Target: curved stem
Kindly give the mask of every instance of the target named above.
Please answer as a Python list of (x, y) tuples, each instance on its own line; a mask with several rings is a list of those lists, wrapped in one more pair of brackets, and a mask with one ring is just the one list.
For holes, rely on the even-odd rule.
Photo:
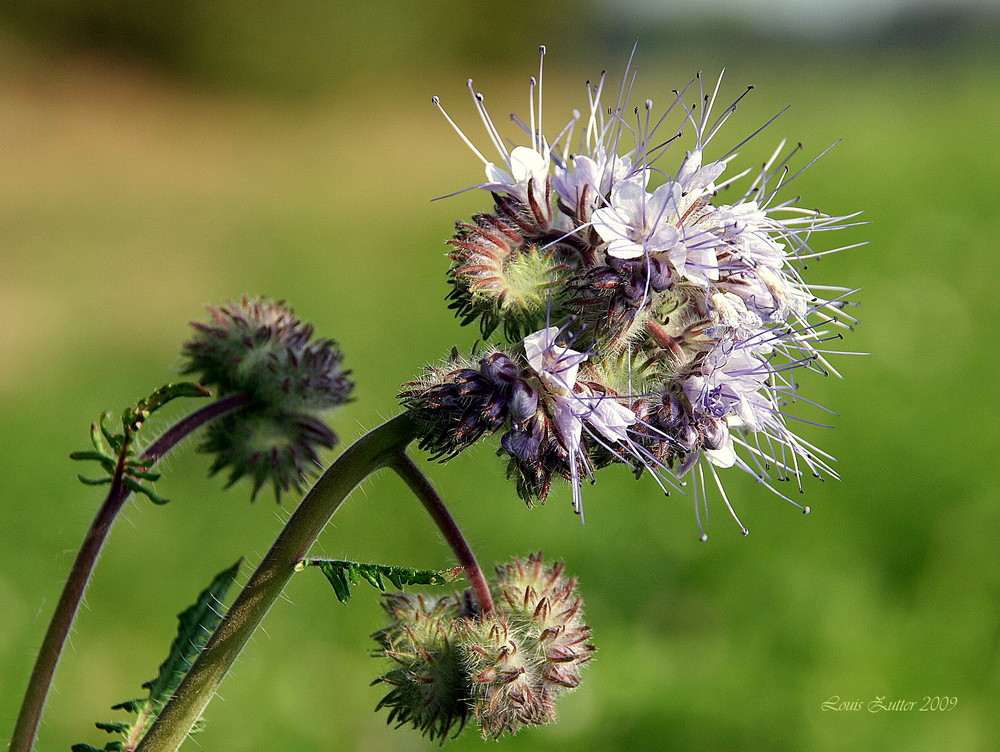
[(295, 566), (306, 554), (332, 516), (353, 489), (366, 477), (377, 470), (391, 464), (416, 436), (417, 426), (409, 415), (404, 413), (376, 428), (358, 440), (333, 463), (306, 495), (263, 560), (231, 607), (169, 702), (138, 746), (135, 752), (172, 752), (180, 746), (213, 696), (223, 678), (295, 570)]
[[(58, 661), (97, 560), (115, 520), (132, 492), (123, 483), (123, 466), (121, 461), (108, 494), (89, 528), (69, 574), (37, 656), (9, 747), (10, 752), (30, 752), (34, 745), (42, 712)], [(245, 406), (248, 400), (245, 394), (236, 394), (222, 398), (200, 408), (178, 422), (150, 445), (140, 459), (151, 467), (182, 439), (207, 422)]]
[(388, 464), (405, 482), (422, 503), (432, 518), (463, 568), (470, 583), (474, 598), (481, 612), (485, 614), (493, 613), (494, 606), (491, 594), (482, 571), (473, 553), (456, 522), (450, 513), (440, 496), (425, 475), (405, 452), (401, 451), (390, 458)]

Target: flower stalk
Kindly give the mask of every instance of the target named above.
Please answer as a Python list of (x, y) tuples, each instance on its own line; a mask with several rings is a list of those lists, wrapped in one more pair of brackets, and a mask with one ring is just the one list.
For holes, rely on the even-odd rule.
[(218, 686), (295, 571), (296, 566), (305, 556), (322, 531), (353, 489), (372, 473), (384, 468), (393, 469), (421, 501), (442, 533), (468, 577), (480, 613), (491, 614), (494, 610), (493, 600), (482, 571), (456, 523), (428, 479), (405, 453), (406, 446), (418, 436), (417, 424), (409, 414), (403, 413), (374, 429), (354, 443), (329, 467), (303, 499), (203, 650), (174, 695), (138, 746), (135, 752), (171, 752), (179, 748), (214, 695)]
[[(123, 451), (108, 493), (89, 528), (69, 574), (37, 656), (9, 747), (10, 752), (30, 752), (34, 745), (43, 709), (60, 656), (100, 553), (115, 521), (133, 491), (124, 482), (124, 464), (125, 452)], [(140, 463), (150, 468), (182, 440), (207, 423), (238, 410), (248, 403), (246, 394), (231, 394), (202, 407), (179, 421), (153, 442), (141, 456)]]
[(404, 481), (413, 493), (422, 503), (434, 521), (462, 567), (470, 583), (474, 598), (481, 614), (488, 615), (493, 613), (495, 609), (487, 581), (472, 551), (457, 524), (437, 492), (424, 474), (416, 465), (410, 457), (402, 451), (391, 458), (389, 465)]

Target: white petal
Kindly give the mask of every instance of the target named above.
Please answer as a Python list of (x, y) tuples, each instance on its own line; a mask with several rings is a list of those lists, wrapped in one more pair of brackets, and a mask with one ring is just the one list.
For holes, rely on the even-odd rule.
[(643, 256), (645, 251), (644, 247), (640, 244), (625, 238), (617, 238), (609, 243), (607, 250), (608, 255), (616, 258), (625, 259), (631, 259)]
[(704, 450), (705, 455), (716, 467), (725, 468), (732, 467), (736, 461), (736, 456), (731, 435), (727, 435), (727, 437), (725, 445), (716, 450), (712, 450), (708, 449)]
[(611, 192), (611, 206), (618, 210), (618, 214), (631, 224), (640, 220), (643, 216), (648, 195), (645, 189), (646, 176), (638, 176), (617, 182)]
[(604, 207), (594, 211), (592, 215), (593, 227), (604, 241), (612, 241), (623, 238), (628, 238), (631, 227), (614, 208)]
[(487, 178), (489, 184), (501, 185), (509, 187), (516, 185), (515, 179), (508, 173), (504, 170), (498, 167), (493, 163), (488, 163), (485, 167), (485, 171)]
[(509, 160), (512, 173), (518, 183), (526, 183), (528, 179), (533, 178), (544, 180), (548, 173), (548, 162), (543, 156), (533, 149), (526, 147), (518, 146), (511, 151)]
[(559, 327), (550, 327), (527, 336), (524, 340), (525, 355), (532, 369), (548, 384), (556, 389), (570, 393), (575, 385), (579, 365), (589, 357), (587, 355), (554, 343), (560, 331)]
[(628, 438), (625, 428), (637, 422), (637, 416), (630, 410), (613, 399), (597, 397), (587, 421), (610, 441), (625, 442)]
[(553, 418), (565, 445), (570, 455), (570, 462), (574, 464), (581, 442), (582, 427), (583, 423), (579, 416), (574, 411), (575, 397), (555, 399), (552, 404)]

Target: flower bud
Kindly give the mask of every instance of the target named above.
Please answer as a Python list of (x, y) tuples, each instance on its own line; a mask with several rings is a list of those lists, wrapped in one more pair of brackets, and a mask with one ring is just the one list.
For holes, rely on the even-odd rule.
[(191, 323), (197, 334), (183, 346), (184, 373), (198, 373), (201, 383), (213, 388), (219, 396), (244, 393), (248, 400), (247, 406), (212, 423), (199, 450), (216, 455), (211, 473), (230, 468), (229, 485), (246, 475), (253, 480), (253, 497), (270, 481), (279, 500), (281, 491), (300, 490), (303, 478), (314, 473), (319, 461), (318, 448), (332, 448), (337, 442), (336, 434), (319, 419), (319, 412), (347, 402), (353, 385), (342, 365), (342, 355), (335, 342), (325, 339), (312, 340), (313, 326), (300, 321), (285, 303), (245, 299), (240, 304), (229, 303), (219, 308), (209, 307), (212, 323)]
[(391, 659), (396, 666), (376, 681), (393, 687), (377, 706), (390, 709), (388, 722), (414, 727), (434, 739), (460, 732), (468, 718), (474, 716), (485, 739), (494, 739), (527, 726), (556, 722), (555, 699), (579, 685), (580, 670), (593, 653), (589, 627), (582, 623), (582, 600), (575, 594), (575, 581), (564, 578), (561, 564), (546, 568), (540, 554), (498, 568), (492, 586), (496, 609), (491, 613), (480, 613), (470, 608), (465, 594), (435, 598), (397, 594), (387, 596), (383, 605), (391, 624), (373, 635), (380, 647), (374, 654)]
[(214, 323), (191, 322), (197, 333), (183, 348), (185, 363), (183, 373), (201, 373), (200, 380), (205, 386), (215, 387), (219, 395), (246, 393), (257, 403), (290, 412), (330, 409), (348, 401), (353, 385), (342, 367), (342, 356), (336, 343), (327, 339), (312, 340), (314, 327), (297, 319), (293, 310), (282, 302), (244, 299), (241, 304), (229, 303), (220, 308), (208, 307)]
[(590, 642), (590, 627), (583, 623), (582, 600), (575, 592), (576, 580), (563, 576), (564, 564), (557, 563), (545, 568), (541, 552), (530, 556), (526, 562), (516, 559), (510, 564), (498, 567), (496, 580), (499, 593), (507, 604), (512, 622), (524, 627), (536, 641), (540, 668), (549, 693), (559, 693), (558, 687), (571, 690), (580, 684), (580, 669), (590, 660), (594, 647)]
[(431, 739), (439, 738), (443, 741), (452, 731), (456, 734), (463, 729), (469, 714), (467, 679), (456, 638), (465, 621), (458, 600), (451, 596), (435, 598), (400, 594), (387, 595), (383, 607), (391, 621), (389, 626), (371, 636), (381, 646), (376, 655), (389, 657), (397, 666), (372, 683), (384, 683), (392, 687), (375, 709), (390, 708), (387, 722), (401, 726), (409, 724)]
[(540, 665), (537, 660), (537, 640), (533, 640), (524, 630), (514, 627), (501, 612), (495, 617), (467, 622), (463, 639), (466, 670), (470, 676), (472, 705), (484, 739), (496, 739), (505, 734), (514, 734), (526, 725), (540, 725), (555, 722), (556, 718), (552, 695), (549, 691)]
[(561, 285), (560, 272), (566, 267), (558, 262), (551, 251), (543, 251), (531, 238), (532, 227), (518, 220), (506, 202), (499, 202), (497, 214), (478, 214), (473, 218), (474, 224), (459, 223), (455, 237), (450, 242), (453, 265), (449, 273), (449, 282), (454, 286), (448, 297), (463, 325), (479, 319), (483, 336), (487, 337), (502, 324), (507, 338), (514, 338), (535, 328), (544, 317), (546, 302), (553, 287)]
[(406, 389), (398, 395), (403, 405), (420, 423), (419, 446), (431, 452), (434, 459), (446, 460), (452, 458), (484, 436), (492, 434), (505, 425), (513, 407), (515, 420), (520, 420), (530, 400), (531, 385), (525, 382), (517, 362), (504, 352), (495, 351), (480, 359), (478, 369), (466, 361), (452, 361), (450, 370), (438, 367), (427, 367), (424, 378), (405, 384)]

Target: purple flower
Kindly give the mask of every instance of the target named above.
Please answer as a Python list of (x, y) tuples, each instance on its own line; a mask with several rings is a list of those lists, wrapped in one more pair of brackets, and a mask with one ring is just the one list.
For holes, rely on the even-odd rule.
[[(836, 477), (826, 455), (789, 430), (789, 407), (799, 388), (790, 374), (802, 368), (833, 374), (826, 343), (855, 322), (846, 312), (849, 288), (809, 284), (801, 277), (807, 260), (843, 249), (814, 250), (811, 244), (824, 232), (850, 227), (853, 215), (830, 216), (778, 198), (797, 148), (786, 152), (784, 140), (759, 169), (728, 174), (739, 155), (731, 148), (710, 156), (720, 131), (750, 88), (721, 110), (716, 106), (722, 79), (707, 89), (700, 75), (669, 97), (660, 116), (651, 99), (636, 108), (627, 102), (635, 77), (629, 70), (612, 97), (606, 97), (604, 76), (587, 88), (587, 101), (554, 135), (543, 130), (541, 69), (531, 88), (531, 112), (526, 121), (513, 117), (526, 136), (522, 147), (502, 136), (474, 89), (473, 100), (500, 160), (489, 161), (459, 129), (460, 136), (485, 165), (488, 182), (476, 186), (493, 192), (495, 212), (474, 216), (475, 225), (461, 224), (452, 244), (452, 305), (465, 324), (478, 319), (484, 337), (502, 332), (513, 359), (520, 343), (527, 364), (521, 366), (523, 408), (509, 412), (501, 442), (522, 499), (545, 498), (554, 474), (570, 479), (574, 506), (580, 510), (580, 479), (606, 463), (622, 462), (653, 476), (664, 490), (688, 483), (698, 510), (704, 507), (708, 485), (714, 485), (732, 512), (717, 470), (737, 466), (771, 489), (775, 480), (800, 480), (806, 473)], [(665, 164), (676, 148), (684, 148), (674, 170)]]

